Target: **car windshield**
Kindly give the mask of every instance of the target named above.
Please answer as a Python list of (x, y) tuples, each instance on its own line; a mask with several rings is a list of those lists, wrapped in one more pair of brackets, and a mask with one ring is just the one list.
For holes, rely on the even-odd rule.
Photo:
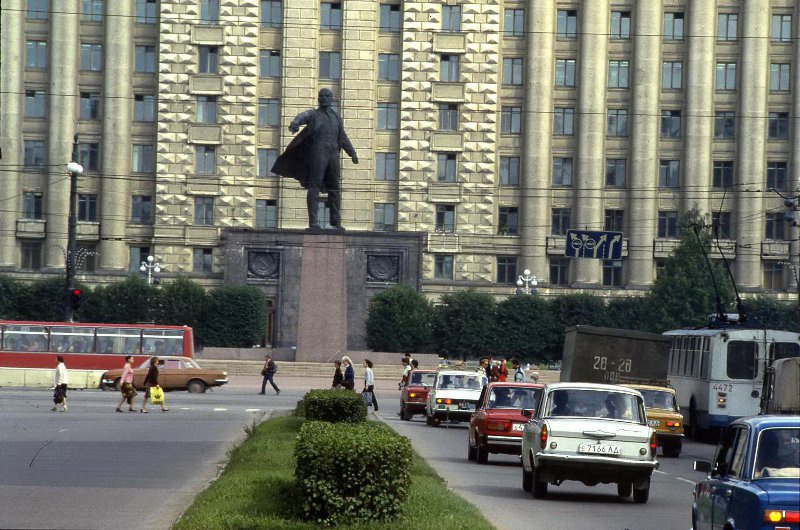
[(633, 421), (639, 423), (643, 422), (639, 401), (635, 395), (619, 392), (603, 390), (575, 389), (555, 389), (549, 394), (547, 417), (563, 416), (597, 418), (604, 418)]
[(800, 428), (775, 428), (762, 431), (759, 436), (757, 447), (756, 461), (754, 478), (800, 478)]
[(410, 385), (419, 385), (432, 386), (434, 382), (435, 378), (435, 372), (416, 372), (412, 371)]
[(465, 373), (461, 374), (442, 374), (438, 379), (436, 389), (457, 389), (478, 390), (482, 390), (484, 379), (486, 378), (476, 373)]
[(502, 386), (493, 388), (489, 396), (488, 409), (534, 409), (542, 390), (538, 388), (512, 387)]
[(645, 389), (638, 389), (643, 396), (645, 405), (646, 408), (661, 409), (674, 411), (678, 410), (676, 405), (674, 396), (671, 392)]

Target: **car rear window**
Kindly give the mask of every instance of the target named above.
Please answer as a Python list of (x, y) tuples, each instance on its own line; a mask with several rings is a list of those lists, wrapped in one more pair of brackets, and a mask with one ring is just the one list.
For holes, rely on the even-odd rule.
[(626, 420), (642, 423), (643, 418), (639, 400), (635, 395), (625, 393), (603, 390), (571, 389), (556, 389), (551, 392), (548, 398), (548, 404), (547, 417), (580, 417), (603, 418)]
[(468, 374), (441, 374), (437, 383), (437, 389), (458, 389), (481, 390), (483, 386), (483, 380), (486, 378), (476, 374)]
[(435, 378), (435, 372), (422, 373), (411, 371), (411, 380), (410, 384), (414, 384), (419, 385), (424, 384), (429, 386), (433, 385)]
[(511, 409), (535, 409), (542, 390), (538, 388), (510, 387), (495, 387), (491, 391), (487, 408), (492, 409), (506, 408)]

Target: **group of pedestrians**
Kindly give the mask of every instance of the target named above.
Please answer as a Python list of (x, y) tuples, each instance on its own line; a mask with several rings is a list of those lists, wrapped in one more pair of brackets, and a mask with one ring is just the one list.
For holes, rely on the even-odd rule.
[[(355, 371), (352, 360), (348, 356), (344, 356), (341, 360), (334, 360), (335, 368), (332, 384), (333, 389), (355, 390)], [(374, 390), (375, 385), (375, 381), (373, 369), (373, 364), (371, 360), (365, 359), (363, 363), (364, 369), (364, 387), (362, 391), (362, 397), (367, 405), (373, 407), (373, 414), (377, 414), (379, 408)], [(344, 372), (341, 368), (344, 367)]]

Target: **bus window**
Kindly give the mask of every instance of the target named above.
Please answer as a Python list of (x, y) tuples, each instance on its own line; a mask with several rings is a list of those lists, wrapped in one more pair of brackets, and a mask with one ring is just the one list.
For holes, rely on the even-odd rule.
[(800, 356), (800, 345), (793, 343), (784, 343), (776, 342), (770, 344), (770, 356), (773, 360), (777, 360), (785, 358), (797, 357)]
[(97, 353), (113, 354), (141, 355), (141, 330), (133, 328), (123, 328), (99, 327), (97, 330)]
[(95, 351), (94, 346), (94, 328), (88, 327), (70, 327), (52, 326), (50, 336), (50, 351), (61, 353), (90, 353)]
[(745, 341), (731, 341), (728, 343), (727, 362), (727, 377), (731, 379), (746, 379), (751, 380), (755, 378), (756, 374), (756, 356), (757, 346), (755, 342)]
[(28, 352), (43, 352), (47, 351), (48, 339), (47, 329), (43, 326), (13, 325), (7, 325), (5, 328), (3, 349), (6, 350)]
[(709, 339), (704, 336), (702, 344), (702, 351), (700, 371), (700, 377), (705, 380), (708, 379), (709, 367), (709, 361), (710, 357), (709, 352)]
[(181, 330), (147, 328), (144, 331), (143, 342), (144, 352), (149, 355), (183, 355), (183, 331)]

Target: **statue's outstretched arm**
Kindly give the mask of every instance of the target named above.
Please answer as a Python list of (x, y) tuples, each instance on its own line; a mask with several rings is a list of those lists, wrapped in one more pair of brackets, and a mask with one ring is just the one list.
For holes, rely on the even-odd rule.
[(292, 121), (289, 126), (289, 131), (294, 134), (298, 132), (301, 125), (306, 125), (311, 121), (313, 114), (313, 110), (309, 110), (304, 112), (297, 115)]

